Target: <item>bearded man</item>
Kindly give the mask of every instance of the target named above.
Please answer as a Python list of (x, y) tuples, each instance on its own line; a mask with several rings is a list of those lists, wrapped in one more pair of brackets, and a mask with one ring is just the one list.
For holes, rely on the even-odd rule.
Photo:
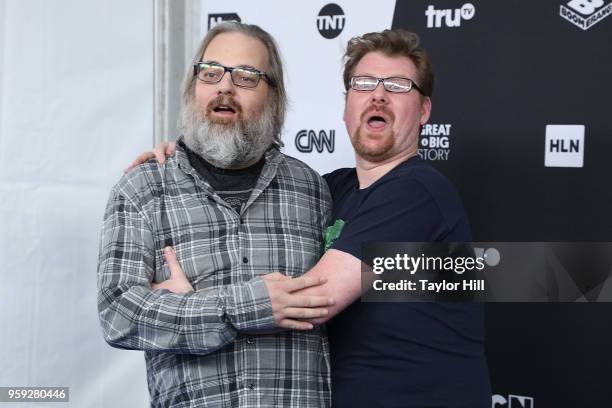
[[(297, 294), (302, 289), (326, 283), (326, 278), (299, 276), (314, 266), (321, 255), (323, 232), (330, 215), (331, 198), (325, 181), (308, 166), (279, 152), (281, 127), (284, 119), (286, 103), (282, 67), (277, 48), (271, 36), (257, 26), (226, 22), (207, 32), (185, 79), (180, 126), (182, 133), (175, 154), (162, 165), (151, 159), (127, 174), (113, 187), (104, 217), (98, 269), (98, 309), (105, 340), (114, 347), (145, 351), (151, 406), (194, 407), (266, 407), (270, 406), (319, 407), (330, 406), (330, 383), (328, 343), (322, 328), (303, 319), (324, 317), (333, 301), (329, 296)], [(182, 279), (170, 279), (169, 268), (175, 258), (181, 259)], [(180, 293), (182, 280), (194, 290)], [(281, 270), (292, 279), (270, 272)]]

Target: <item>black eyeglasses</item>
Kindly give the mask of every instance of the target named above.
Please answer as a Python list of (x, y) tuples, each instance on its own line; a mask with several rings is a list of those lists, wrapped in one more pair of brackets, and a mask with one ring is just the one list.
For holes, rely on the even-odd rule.
[(394, 93), (405, 93), (410, 92), (413, 88), (415, 89), (425, 96), (427, 96), (417, 84), (411, 79), (403, 77), (398, 77), (378, 78), (370, 76), (354, 76), (350, 78), (350, 88), (360, 92), (370, 92), (376, 89), (379, 83), (382, 82), (385, 90)]
[(226, 72), (230, 72), (232, 83), (236, 86), (246, 88), (256, 88), (260, 79), (263, 78), (269, 85), (273, 86), (273, 83), (267, 74), (254, 68), (242, 67), (227, 67), (218, 63), (206, 62), (199, 62), (194, 65), (194, 75), (200, 80), (206, 83), (212, 84), (220, 82)]

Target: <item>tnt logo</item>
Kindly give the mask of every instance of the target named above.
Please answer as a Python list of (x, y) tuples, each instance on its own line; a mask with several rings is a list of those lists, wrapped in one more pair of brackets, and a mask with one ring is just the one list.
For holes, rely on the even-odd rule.
[(318, 134), (313, 130), (300, 130), (297, 134), (295, 140), (295, 145), (298, 151), (305, 153), (311, 153), (315, 148), (318, 153), (322, 153), (325, 147), (329, 153), (334, 153), (335, 143), (335, 130), (330, 130), (327, 134), (324, 130), (320, 130)]
[(585, 125), (547, 125), (545, 137), (545, 167), (583, 167), (584, 151), (584, 141)]
[(420, 146), (418, 150), (418, 154), (422, 159), (431, 161), (442, 160), (448, 160), (450, 149), (450, 136), (451, 124), (424, 124), (421, 130)]
[(225, 21), (234, 21), (241, 22), (241, 20), (237, 13), (224, 13), (222, 14), (209, 14), (208, 17), (208, 30), (209, 30), (216, 25), (221, 23)]
[(317, 18), (317, 27), (320, 34), (327, 39), (333, 39), (340, 35), (345, 25), (345, 16), (341, 7), (336, 4), (331, 3), (324, 6), (320, 11)]
[(433, 5), (429, 5), (425, 13), (427, 17), (427, 28), (439, 28), (443, 26), (450, 27), (459, 27), (462, 20), (469, 20), (473, 18), (475, 14), (475, 9), (474, 5), (470, 3), (466, 3), (459, 9), (441, 9), (439, 10), (435, 9)]
[(612, 2), (605, 5), (603, 0), (571, 0), (565, 5), (560, 5), (560, 16), (583, 30), (587, 30), (600, 21), (612, 14)]
[(531, 397), (529, 397), (509, 394), (507, 398), (498, 394), (492, 395), (492, 408), (534, 408), (534, 399)]

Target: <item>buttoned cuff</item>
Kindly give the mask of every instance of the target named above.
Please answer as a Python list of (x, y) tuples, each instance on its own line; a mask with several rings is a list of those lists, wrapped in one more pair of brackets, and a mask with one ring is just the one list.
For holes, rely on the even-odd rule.
[(245, 283), (231, 286), (231, 297), (233, 301), (233, 307), (231, 313), (232, 322), (235, 328), (240, 331), (246, 331), (269, 330), (277, 327), (273, 315), (271, 302), (266, 285), (261, 277), (257, 277)]

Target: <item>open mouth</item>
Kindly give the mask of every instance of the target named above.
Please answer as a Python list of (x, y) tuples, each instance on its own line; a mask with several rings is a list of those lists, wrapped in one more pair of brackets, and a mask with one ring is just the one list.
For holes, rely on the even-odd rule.
[(380, 115), (378, 115), (374, 114), (367, 119), (367, 127), (373, 130), (380, 130), (384, 129), (387, 125), (388, 121), (388, 119)]
[(235, 109), (230, 106), (226, 105), (217, 105), (217, 106), (213, 108), (213, 111), (217, 113), (226, 114), (234, 114), (236, 113)]

